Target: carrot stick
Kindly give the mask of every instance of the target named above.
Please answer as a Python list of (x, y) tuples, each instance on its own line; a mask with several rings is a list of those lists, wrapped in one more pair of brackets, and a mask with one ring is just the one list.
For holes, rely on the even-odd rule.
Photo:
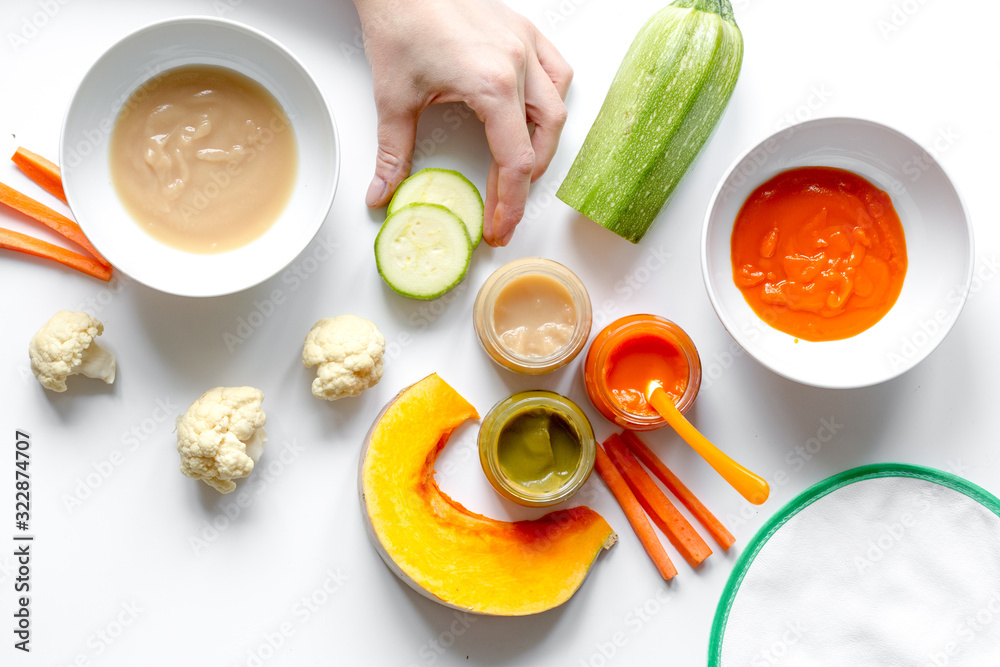
[(698, 520), (724, 550), (728, 550), (735, 542), (735, 538), (725, 527), (641, 440), (635, 433), (626, 430), (620, 436), (631, 451)]
[(85, 249), (104, 265), (110, 268), (110, 263), (96, 250), (86, 237), (77, 223), (64, 216), (41, 203), (21, 193), (5, 184), (0, 183), (0, 202), (44, 224)]
[(68, 204), (63, 187), (60, 168), (54, 163), (41, 156), (20, 146), (11, 158), (17, 166), (37, 184), (64, 202)]
[(624, 478), (645, 511), (692, 567), (696, 566), (706, 559), (712, 553), (711, 549), (684, 517), (664, 494), (629, 451), (623, 440), (616, 433), (603, 443), (609, 456)]
[(677, 571), (644, 513), (640, 504), (599, 443), (596, 449), (595, 469), (605, 482), (618, 502), (648, 555), (663, 578), (668, 581), (677, 575)]
[(111, 269), (88, 257), (36, 238), (10, 230), (0, 228), (0, 248), (5, 248), (56, 261), (106, 282), (111, 279)]

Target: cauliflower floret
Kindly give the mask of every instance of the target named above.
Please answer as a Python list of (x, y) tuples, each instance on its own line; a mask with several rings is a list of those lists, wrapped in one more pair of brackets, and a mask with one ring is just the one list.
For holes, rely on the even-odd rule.
[(356, 396), (379, 382), (383, 373), (383, 356), (385, 349), (385, 339), (375, 324), (369, 320), (350, 315), (340, 315), (336, 317), (322, 319), (313, 326), (305, 339), (302, 358), (304, 366), (308, 368), (318, 364), (317, 375), (312, 384), (312, 393), (317, 397), (332, 401), (347, 396)]
[(88, 377), (101, 379), (110, 385), (114, 382), (116, 374), (116, 360), (114, 355), (98, 345), (93, 339), (103, 333), (103, 323), (86, 313), (63, 310), (58, 312), (36, 332), (29, 344), (30, 365), (35, 376), (44, 388), (57, 392), (63, 392), (67, 390), (66, 379), (72, 375), (81, 374)]
[(264, 396), (260, 390), (252, 387), (217, 387), (205, 392), (177, 421), (177, 449), (180, 455), (180, 470), (184, 475), (204, 481), (222, 493), (230, 493), (236, 486), (232, 479), (245, 477), (251, 473), (263, 450), (263, 445), (267, 438), (263, 427), (267, 418), (261, 407)]

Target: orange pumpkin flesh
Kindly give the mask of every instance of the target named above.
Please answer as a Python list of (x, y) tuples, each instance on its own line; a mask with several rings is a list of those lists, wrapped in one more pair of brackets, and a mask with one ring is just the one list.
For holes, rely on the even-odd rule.
[(534, 521), (502, 522), (471, 512), (441, 492), (434, 478), (434, 462), (453, 431), (468, 419), (479, 418), (475, 408), (435, 374), (405, 389), (380, 415), (370, 433), (360, 472), (363, 511), (372, 541), (390, 569), (423, 595), (458, 609), (492, 615), (523, 615), (544, 611), (565, 602), (578, 589), (599, 553), (613, 544), (617, 537), (603, 517), (585, 506), (556, 511)]

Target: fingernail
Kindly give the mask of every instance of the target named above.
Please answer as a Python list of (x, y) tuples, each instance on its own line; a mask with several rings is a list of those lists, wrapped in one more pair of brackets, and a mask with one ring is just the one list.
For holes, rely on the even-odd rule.
[(500, 241), (500, 246), (506, 246), (511, 240), (514, 233), (514, 229), (512, 228), (504, 235)]
[(368, 207), (374, 208), (381, 205), (389, 188), (389, 184), (380, 177), (377, 176), (373, 178), (366, 195), (366, 203)]

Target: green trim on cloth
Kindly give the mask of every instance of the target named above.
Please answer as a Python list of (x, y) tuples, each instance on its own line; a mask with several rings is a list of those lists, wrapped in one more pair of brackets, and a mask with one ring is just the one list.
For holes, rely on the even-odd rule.
[(722, 593), (711, 628), (708, 662), (708, 667), (719, 667), (721, 663), (721, 651), (727, 623), (731, 609), (741, 585), (757, 556), (773, 535), (786, 523), (800, 512), (822, 498), (837, 490), (860, 481), (888, 477), (902, 477), (919, 479), (938, 484), (963, 494), (984, 506), (1000, 518), (1000, 499), (978, 486), (953, 474), (927, 467), (898, 463), (884, 463), (863, 466), (848, 470), (816, 483), (794, 498), (777, 511), (756, 533), (738, 559)]

